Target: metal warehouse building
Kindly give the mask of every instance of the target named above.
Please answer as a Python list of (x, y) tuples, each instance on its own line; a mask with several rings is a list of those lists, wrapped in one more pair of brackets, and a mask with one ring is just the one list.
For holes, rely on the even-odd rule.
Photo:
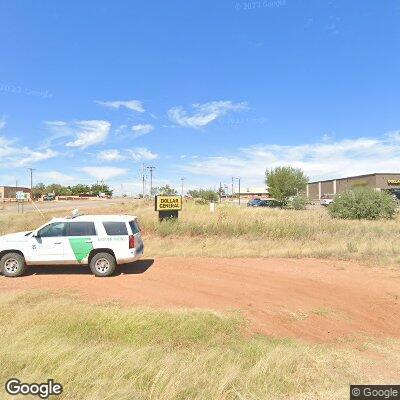
[(372, 174), (369, 174), (337, 179), (311, 182), (307, 185), (306, 194), (310, 199), (320, 199), (324, 197), (331, 197), (342, 192), (347, 189), (351, 189), (355, 187), (370, 187), (379, 190), (384, 190), (389, 191), (400, 198), (400, 173), (376, 173)]

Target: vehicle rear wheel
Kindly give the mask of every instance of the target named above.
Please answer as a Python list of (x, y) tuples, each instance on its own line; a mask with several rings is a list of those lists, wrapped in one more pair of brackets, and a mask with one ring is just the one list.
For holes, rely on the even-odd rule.
[(90, 263), (90, 267), (93, 274), (98, 277), (107, 277), (112, 275), (116, 267), (116, 261), (113, 255), (106, 253), (98, 253), (91, 259)]
[(9, 277), (17, 277), (23, 275), (26, 269), (26, 265), (24, 257), (18, 253), (10, 253), (12, 252), (6, 254), (1, 258), (0, 262), (0, 266), (1, 272), (4, 276)]

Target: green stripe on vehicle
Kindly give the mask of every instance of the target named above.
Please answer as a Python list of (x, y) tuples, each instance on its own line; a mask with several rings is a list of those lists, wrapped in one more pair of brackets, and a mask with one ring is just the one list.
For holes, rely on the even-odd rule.
[(74, 253), (75, 257), (78, 262), (80, 262), (88, 256), (91, 250), (93, 250), (93, 246), (91, 242), (87, 242), (90, 241), (90, 237), (81, 237), (79, 238), (71, 238), (70, 237), (69, 242)]

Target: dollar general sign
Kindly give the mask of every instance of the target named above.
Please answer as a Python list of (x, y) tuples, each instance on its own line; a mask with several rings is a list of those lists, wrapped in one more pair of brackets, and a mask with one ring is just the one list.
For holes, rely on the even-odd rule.
[(182, 197), (180, 196), (164, 196), (160, 195), (155, 197), (155, 211), (181, 211), (182, 209)]

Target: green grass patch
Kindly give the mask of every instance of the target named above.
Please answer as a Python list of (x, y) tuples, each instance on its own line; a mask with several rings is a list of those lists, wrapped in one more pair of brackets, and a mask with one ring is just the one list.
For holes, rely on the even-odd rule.
[(28, 382), (43, 381), (52, 378), (64, 385), (64, 392), (60, 399), (194, 399), (259, 399), (342, 398), (350, 382), (360, 382), (365, 378), (362, 360), (357, 359), (354, 351), (327, 346), (302, 344), (291, 340), (270, 338), (261, 335), (249, 336), (244, 333), (245, 322), (239, 316), (199, 310), (166, 310), (127, 308), (111, 305), (90, 305), (68, 294), (36, 293), (28, 295), (0, 295), (0, 331), (2, 342), (0, 349), (0, 379), (3, 383), (12, 376)]

